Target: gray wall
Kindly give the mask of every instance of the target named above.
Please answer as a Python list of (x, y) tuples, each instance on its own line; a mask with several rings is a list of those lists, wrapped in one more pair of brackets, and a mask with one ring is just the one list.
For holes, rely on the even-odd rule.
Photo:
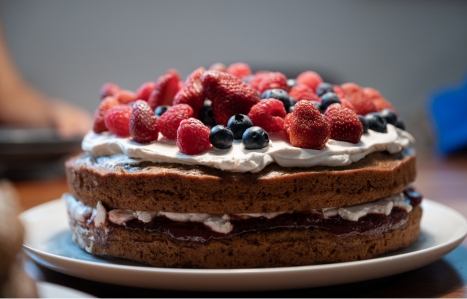
[(322, 73), (326, 79), (341, 83), (351, 81), (363, 86), (373, 86), (395, 105), (421, 144), (430, 142), (431, 134), (426, 117), (426, 101), (431, 91), (437, 87), (458, 82), (467, 72), (467, 1), (382, 1), (366, 0), (344, 1), (126, 1), (0, 0), (0, 12), (7, 41), (16, 64), (29, 81), (51, 95), (69, 100), (91, 111), (97, 107), (99, 87), (106, 81), (112, 81), (128, 89), (135, 89), (143, 82), (157, 79), (167, 68), (176, 68), (184, 77), (199, 66), (207, 67), (215, 62), (229, 63), (239, 61), (247, 62), (255, 68), (267, 68), (281, 70), (291, 75), (307, 69), (314, 69)]

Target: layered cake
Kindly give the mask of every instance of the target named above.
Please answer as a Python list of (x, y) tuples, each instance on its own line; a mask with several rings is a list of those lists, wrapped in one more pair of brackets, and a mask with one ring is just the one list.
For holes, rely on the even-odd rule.
[(306, 71), (293, 80), (278, 72), (264, 71), (253, 73), (245, 63), (236, 63), (227, 67), (217, 63), (209, 69), (197, 68), (183, 82), (175, 70), (169, 70), (155, 82), (146, 82), (134, 93), (111, 83), (105, 84), (101, 91), (101, 102), (96, 110), (93, 130), (86, 135), (82, 144), (84, 153), (66, 161), (67, 178), (71, 193), (62, 196), (67, 206), (72, 239), (79, 247), (91, 254), (128, 259), (158, 267), (215, 268), (244, 268), (293, 266), (361, 260), (409, 246), (419, 238), (422, 211), (420, 205), (422, 198), (412, 187), (415, 177), (415, 153), (412, 147), (414, 139), (406, 130), (394, 107), (374, 89), (361, 87), (353, 83), (338, 85), (325, 82), (314, 71)]

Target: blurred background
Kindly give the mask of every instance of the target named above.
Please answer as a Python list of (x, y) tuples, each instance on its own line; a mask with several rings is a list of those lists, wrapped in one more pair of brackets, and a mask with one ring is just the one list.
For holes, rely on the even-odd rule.
[(353, 82), (378, 89), (397, 108), (409, 131), (416, 137), (418, 147), (433, 144), (433, 134), (427, 115), (427, 102), (430, 95), (436, 88), (458, 84), (467, 74), (467, 1), (384, 1), (364, 0), (342, 1), (299, 1), (244, 0), (228, 1), (211, 0), (197, 1), (126, 1), (0, 0), (0, 14), (6, 40), (15, 63), (28, 81), (43, 91), (55, 97), (63, 98), (92, 112), (98, 106), (100, 86), (105, 82), (112, 81), (127, 89), (136, 90), (144, 81), (155, 80), (169, 68), (176, 68), (183, 77), (199, 66), (207, 67), (216, 62), (230, 63), (239, 61), (249, 63), (254, 70), (265, 69), (281, 71), (291, 77), (305, 70), (316, 70), (326, 80), (335, 83)]

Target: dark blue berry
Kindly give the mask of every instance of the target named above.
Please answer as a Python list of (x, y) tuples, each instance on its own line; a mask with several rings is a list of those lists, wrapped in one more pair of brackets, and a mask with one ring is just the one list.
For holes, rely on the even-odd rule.
[(367, 133), (369, 128), (369, 124), (367, 119), (363, 116), (361, 115), (357, 115), (359, 119), (362, 124), (363, 128), (363, 133)]
[(387, 123), (394, 125), (396, 125), (395, 124), (397, 120), (397, 115), (390, 109), (384, 109), (379, 112), (380, 116), (384, 118), (385, 119)]
[(288, 110), (291, 105), (289, 94), (284, 90), (280, 89), (268, 89), (261, 94), (261, 99), (265, 99), (272, 98), (280, 100), (284, 105), (285, 110), (288, 111)]
[(246, 149), (251, 150), (264, 148), (268, 146), (269, 146), (269, 137), (266, 131), (262, 128), (257, 126), (254, 126), (249, 128), (244, 132), (242, 137), (242, 141)]
[(235, 139), (242, 139), (243, 133), (249, 128), (253, 126), (253, 124), (249, 117), (243, 114), (238, 114), (233, 116), (228, 120), (227, 127), (233, 132), (234, 138)]
[(163, 105), (156, 107), (156, 108), (154, 112), (157, 119), (171, 107), (170, 105)]
[(288, 108), (287, 113), (292, 113), (294, 109), (294, 107), (297, 101), (296, 102), (295, 98), (291, 97), (289, 97), (290, 101), (290, 107)]
[(216, 123), (214, 119), (214, 115), (211, 107), (209, 106), (203, 106), (200, 110), (198, 116), (198, 118), (204, 125), (213, 127), (214, 125), (215, 127)]
[(383, 133), (387, 133), (387, 124), (386, 120), (377, 113), (376, 112), (374, 113), (370, 113), (365, 116), (365, 117), (367, 120), (368, 121), (369, 129), (379, 132)]
[(338, 96), (333, 92), (328, 92), (324, 94), (323, 94), (321, 98), (321, 112), (324, 112), (332, 104), (337, 103), (341, 103), (341, 102)]
[(405, 123), (399, 118), (398, 118), (395, 124), (396, 127), (400, 129), (405, 130), (406, 126), (405, 128)]
[(296, 79), (287, 79), (287, 84), (289, 89), (297, 85), (298, 83)]
[(224, 126), (220, 125), (217, 125), (212, 128), (210, 132), (209, 139), (212, 145), (217, 148), (222, 149), (226, 149), (231, 147), (234, 137), (233, 132), (228, 128)]
[(332, 84), (325, 82), (321, 82), (316, 88), (316, 94), (321, 97), (323, 95), (328, 92), (334, 92)]

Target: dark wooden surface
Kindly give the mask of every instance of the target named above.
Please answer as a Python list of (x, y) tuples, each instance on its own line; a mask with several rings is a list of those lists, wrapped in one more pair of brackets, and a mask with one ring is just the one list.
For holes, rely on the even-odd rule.
[[(357, 283), (336, 286), (306, 289), (269, 292), (237, 293), (201, 293), (179, 292), (149, 289), (144, 289), (105, 284), (86, 280), (64, 275), (33, 263), (25, 263), (28, 270), (35, 278), (76, 289), (98, 297), (439, 297), (462, 298), (467, 297), (467, 243), (465, 239), (462, 244), (443, 258), (427, 266), (405, 273), (384, 278)], [(448, 157), (441, 157), (431, 152), (418, 152), (417, 162), (418, 174), (416, 186), (425, 197), (442, 203), (455, 209), (467, 217), (467, 152), (461, 153)], [(68, 188), (63, 177), (44, 179), (32, 180), (13, 183), (18, 191), (23, 209), (27, 209), (48, 201), (59, 198)]]

